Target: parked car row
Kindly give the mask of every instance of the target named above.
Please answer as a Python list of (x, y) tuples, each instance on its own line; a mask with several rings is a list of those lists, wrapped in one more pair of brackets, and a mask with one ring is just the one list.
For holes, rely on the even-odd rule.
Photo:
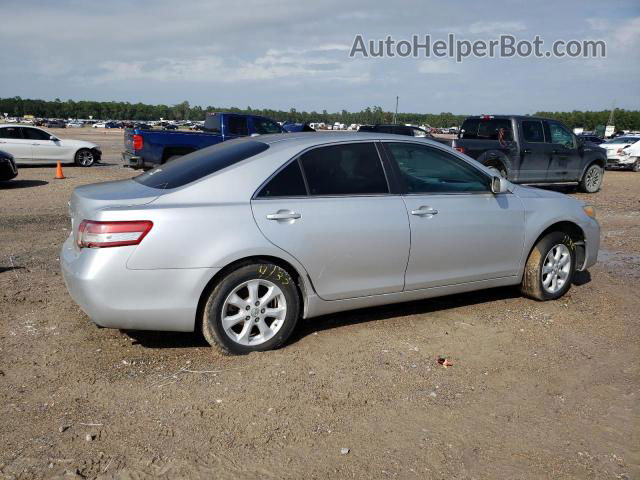
[(11, 154), (17, 165), (38, 164), (54, 164), (58, 162), (65, 163), (74, 163), (83, 167), (88, 167), (100, 161), (102, 154), (99, 146), (93, 143), (79, 140), (61, 139), (40, 128), (27, 126), (7, 124), (0, 126), (0, 150)]

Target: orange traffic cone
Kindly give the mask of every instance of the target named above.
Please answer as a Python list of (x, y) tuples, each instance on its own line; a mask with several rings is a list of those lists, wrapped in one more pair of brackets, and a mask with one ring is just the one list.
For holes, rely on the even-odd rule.
[(66, 178), (64, 175), (60, 160), (57, 163), (55, 179), (64, 179)]

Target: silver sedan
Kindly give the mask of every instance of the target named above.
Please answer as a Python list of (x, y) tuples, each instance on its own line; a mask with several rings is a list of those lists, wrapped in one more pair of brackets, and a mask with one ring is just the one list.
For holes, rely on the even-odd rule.
[(583, 270), (596, 263), (600, 230), (593, 208), (563, 194), (511, 184), (462, 154), (430, 140), (370, 133), (304, 133), (233, 140), (195, 152), (129, 180), (76, 187), (69, 204), (73, 230), (61, 251), (62, 271), (71, 296), (97, 325), (115, 328), (202, 332), (207, 340), (225, 352), (237, 354), (276, 348), (284, 344), (300, 319), (365, 307), (427, 298), (486, 288), (519, 285), (523, 294), (537, 300), (554, 300), (568, 292), (575, 270)]

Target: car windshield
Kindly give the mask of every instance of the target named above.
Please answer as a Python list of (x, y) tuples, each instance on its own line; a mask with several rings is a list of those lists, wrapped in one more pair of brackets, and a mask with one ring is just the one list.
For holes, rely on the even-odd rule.
[(160, 189), (171, 189), (186, 185), (241, 161), (256, 155), (270, 148), (266, 143), (255, 141), (242, 141), (238, 142), (230, 141), (197, 151), (179, 158), (134, 178), (135, 181), (149, 187)]

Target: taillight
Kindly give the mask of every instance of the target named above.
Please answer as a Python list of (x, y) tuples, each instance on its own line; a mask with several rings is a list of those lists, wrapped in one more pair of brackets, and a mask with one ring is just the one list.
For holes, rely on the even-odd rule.
[(139, 244), (151, 229), (154, 224), (150, 221), (121, 221), (103, 222), (99, 221), (83, 220), (79, 226), (77, 243), (80, 248), (98, 248), (122, 246), (135, 245)]
[(142, 150), (144, 145), (144, 143), (143, 136), (139, 134), (134, 134), (133, 137), (133, 149), (136, 150)]
[(456, 151), (457, 151), (464, 154), (465, 152), (465, 148), (463, 147), (454, 147)]

